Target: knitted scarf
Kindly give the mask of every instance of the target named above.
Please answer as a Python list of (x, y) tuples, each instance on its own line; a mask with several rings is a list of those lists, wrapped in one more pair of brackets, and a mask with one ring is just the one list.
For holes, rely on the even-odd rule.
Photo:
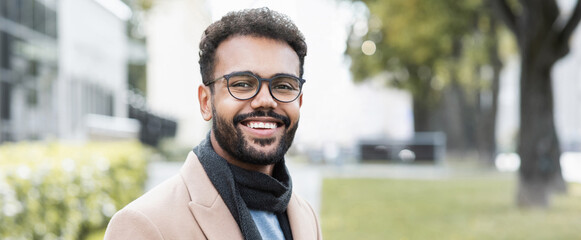
[(286, 211), (292, 192), (292, 183), (284, 162), (275, 164), (272, 177), (262, 173), (247, 170), (230, 164), (216, 153), (213, 148), (210, 141), (210, 133), (206, 139), (193, 149), (210, 180), (226, 204), (230, 212), (236, 221), (245, 239), (249, 240), (262, 239), (260, 234), (248, 209), (263, 210), (263, 211), (274, 212), (277, 216), (286, 239), (292, 239), (291, 233)]

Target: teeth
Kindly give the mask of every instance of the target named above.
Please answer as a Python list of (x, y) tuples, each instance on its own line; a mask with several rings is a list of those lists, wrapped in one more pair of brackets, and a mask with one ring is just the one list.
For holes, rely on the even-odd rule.
[(258, 128), (267, 129), (275, 129), (276, 127), (276, 123), (262, 122), (251, 122), (247, 124), (247, 126), (254, 129)]

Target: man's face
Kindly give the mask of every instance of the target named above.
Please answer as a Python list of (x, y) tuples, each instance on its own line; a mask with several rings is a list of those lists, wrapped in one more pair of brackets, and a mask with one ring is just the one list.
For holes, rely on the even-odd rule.
[[(226, 85), (226, 80), (222, 79), (214, 83), (214, 92), (211, 99), (213, 122), (212, 133), (220, 148), (236, 160), (247, 163), (262, 165), (273, 164), (282, 160), (286, 152), (292, 143), (299, 119), (299, 110), (302, 103), (302, 96), (290, 103), (279, 102), (270, 95), (267, 82), (263, 82), (260, 90), (254, 98), (247, 100), (238, 100), (231, 96)], [(249, 71), (263, 78), (270, 78), (277, 74), (290, 74), (299, 77), (299, 59), (294, 50), (286, 43), (270, 39), (246, 36), (236, 36), (223, 41), (216, 50), (215, 78), (234, 72), (240, 72)]]

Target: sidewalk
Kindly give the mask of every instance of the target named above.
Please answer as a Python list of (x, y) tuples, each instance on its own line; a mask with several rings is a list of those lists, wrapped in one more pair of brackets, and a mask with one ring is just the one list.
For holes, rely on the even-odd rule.
[(321, 169), (312, 165), (295, 163), (290, 160), (287, 164), (287, 167), (290, 173), (292, 180), (293, 187), (293, 191), (310, 203), (314, 210), (320, 215), (321, 203), (322, 179)]
[(150, 162), (147, 168), (148, 179), (146, 181), (145, 187), (145, 191), (147, 191), (161, 183), (179, 172), (179, 170), (183, 164), (183, 162), (174, 162), (158, 161)]

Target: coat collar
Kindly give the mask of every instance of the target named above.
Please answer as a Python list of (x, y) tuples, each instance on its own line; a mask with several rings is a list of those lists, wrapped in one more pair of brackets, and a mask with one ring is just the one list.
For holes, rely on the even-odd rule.
[(200, 162), (194, 153), (190, 152), (180, 172), (189, 193), (191, 201), (189, 205), (190, 210), (204, 233), (207, 239), (243, 239), (242, 234), (235, 220), (222, 199), (206, 174)]
[(308, 203), (293, 193), (290, 200), (289, 204), (287, 208), (287, 213), (289, 220), (293, 237), (293, 239), (299, 240), (304, 239), (321, 239), (319, 225), (316, 217), (313, 210)]
[[(190, 210), (205, 235), (207, 239), (243, 239), (243, 236), (235, 220), (229, 211), (226, 205), (212, 184), (196, 155), (191, 151), (180, 171), (181, 176), (188, 190), (191, 201), (189, 205)], [(317, 218), (313, 216), (313, 212), (308, 204), (293, 193), (288, 206), (287, 212), (292, 231), (293, 239), (318, 239), (317, 230), (318, 222), (311, 220)]]

